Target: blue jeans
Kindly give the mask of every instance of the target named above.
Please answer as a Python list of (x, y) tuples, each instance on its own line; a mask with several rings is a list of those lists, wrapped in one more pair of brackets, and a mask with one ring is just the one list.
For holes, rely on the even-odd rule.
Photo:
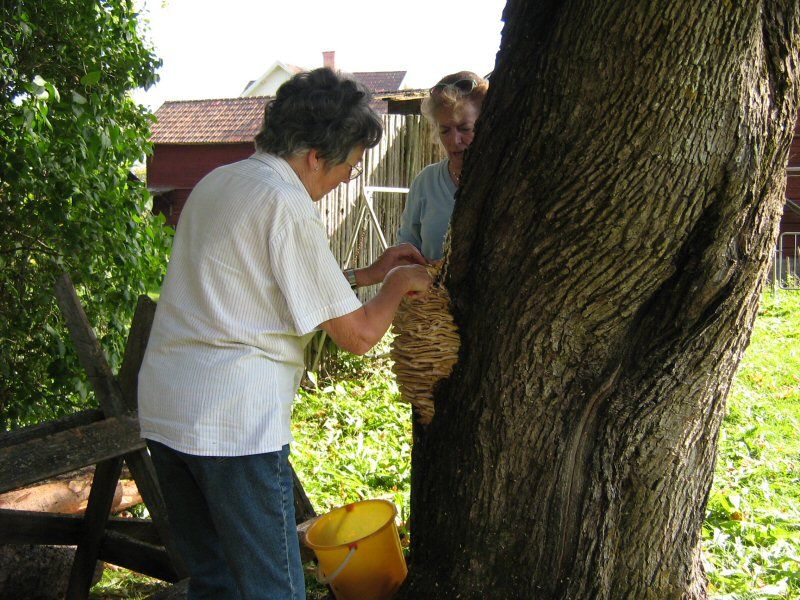
[(288, 460), (289, 445), (276, 452), (236, 457), (212, 457), (187, 455), (152, 440), (146, 440), (167, 507), (169, 521), (176, 547), (184, 560), (190, 575), (189, 600), (285, 600), (305, 600), (305, 588), (295, 520), (292, 477)]

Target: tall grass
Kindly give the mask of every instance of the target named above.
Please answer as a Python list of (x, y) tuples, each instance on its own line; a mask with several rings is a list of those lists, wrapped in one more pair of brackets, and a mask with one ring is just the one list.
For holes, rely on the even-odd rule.
[(334, 378), (320, 384), (316, 390), (300, 390), (294, 406), (293, 419), (293, 434), (295, 438), (291, 459), (308, 495), (318, 512), (325, 512), (337, 506), (368, 498), (383, 498), (394, 501), (403, 516), (407, 509), (410, 488), (411, 406), (400, 401), (398, 389), (386, 358), (367, 360), (347, 356)]

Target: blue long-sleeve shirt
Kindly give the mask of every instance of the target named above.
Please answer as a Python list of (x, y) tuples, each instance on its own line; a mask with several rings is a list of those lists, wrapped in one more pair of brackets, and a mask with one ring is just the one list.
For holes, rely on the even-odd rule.
[(454, 205), (454, 195), (457, 189), (448, 172), (448, 158), (440, 162), (425, 167), (412, 182), (404, 211), (401, 218), (401, 224), (397, 234), (398, 242), (407, 242), (415, 245), (428, 260), (442, 259), (444, 242)]

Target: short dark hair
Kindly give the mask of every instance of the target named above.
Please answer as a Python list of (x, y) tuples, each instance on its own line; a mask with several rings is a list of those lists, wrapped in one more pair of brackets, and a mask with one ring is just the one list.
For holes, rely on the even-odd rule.
[(362, 145), (366, 148), (375, 147), (380, 141), (383, 133), (380, 119), (370, 107), (370, 93), (364, 86), (327, 68), (321, 68), (297, 74), (280, 86), (274, 98), (266, 104), (262, 128), (255, 138), (255, 148), (287, 159), (310, 149), (316, 149), (322, 158), (334, 165), (343, 164), (354, 147)]

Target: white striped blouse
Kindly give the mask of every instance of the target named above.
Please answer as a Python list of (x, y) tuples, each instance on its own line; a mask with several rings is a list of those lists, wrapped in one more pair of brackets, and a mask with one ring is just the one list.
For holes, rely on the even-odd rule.
[(209, 456), (234, 456), (276, 451), (291, 440), (290, 425), (291, 405), (302, 374), (304, 346), (311, 332), (323, 322), (355, 311), (362, 306), (348, 284), (330, 250), (324, 226), (305, 187), (286, 161), (259, 151), (248, 159), (216, 169), (197, 184), (182, 211), (146, 354), (139, 375), (139, 416), (142, 435), (185, 453)]

